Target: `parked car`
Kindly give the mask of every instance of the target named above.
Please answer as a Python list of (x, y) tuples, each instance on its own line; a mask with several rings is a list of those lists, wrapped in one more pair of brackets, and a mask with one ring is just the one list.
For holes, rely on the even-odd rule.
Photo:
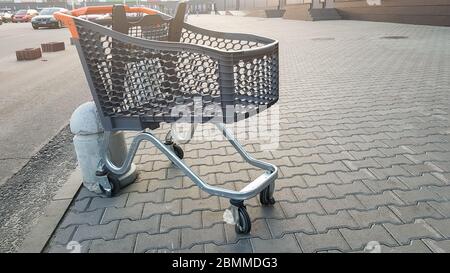
[(19, 22), (30, 22), (32, 18), (38, 15), (38, 13), (36, 10), (32, 9), (27, 9), (29, 10), (23, 9), (18, 11), (12, 16), (12, 22), (16, 23)]
[(10, 9), (1, 9), (0, 12), (0, 20), (4, 22), (4, 23), (11, 22), (12, 18), (12, 13)]
[(46, 8), (42, 9), (38, 16), (33, 17), (31, 21), (33, 29), (37, 29), (40, 27), (47, 27), (58, 28), (62, 27), (62, 24), (52, 15), (56, 12), (68, 13), (68, 10), (64, 8), (54, 7), (50, 7), (52, 8)]

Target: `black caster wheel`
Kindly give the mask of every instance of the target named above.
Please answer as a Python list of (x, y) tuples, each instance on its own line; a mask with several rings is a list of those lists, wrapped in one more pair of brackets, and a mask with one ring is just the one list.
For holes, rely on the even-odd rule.
[(109, 174), (107, 175), (110, 188), (111, 189), (105, 189), (102, 184), (99, 184), (100, 189), (107, 197), (111, 197), (115, 195), (119, 192), (120, 188), (120, 182), (117, 177), (111, 174)]
[(247, 234), (250, 232), (251, 228), (251, 220), (245, 207), (243, 206), (239, 207), (238, 208), (238, 219), (235, 226), (235, 231), (240, 234)]
[(267, 206), (276, 204), (275, 203), (275, 199), (273, 197), (273, 190), (270, 188), (274, 186), (268, 185), (264, 190), (260, 192), (260, 201), (262, 205), (267, 205)]
[(174, 143), (173, 142), (172, 147), (175, 153), (179, 159), (183, 159), (184, 155), (184, 153), (181, 147), (178, 145)]

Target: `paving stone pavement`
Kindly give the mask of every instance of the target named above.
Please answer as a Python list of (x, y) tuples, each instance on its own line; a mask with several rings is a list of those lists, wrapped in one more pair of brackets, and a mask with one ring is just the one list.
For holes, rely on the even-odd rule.
[[(248, 32), (276, 38), (280, 41), (280, 142), (277, 150), (262, 151), (258, 142), (244, 141), (245, 147), (256, 157), (277, 164), (280, 168), (280, 176), (276, 184), (276, 206), (263, 208), (255, 197), (246, 204), (253, 221), (251, 235), (235, 235), (234, 227), (223, 221), (223, 211), (229, 207), (228, 200), (208, 195), (202, 192), (154, 148), (146, 143), (134, 158), (140, 172), (138, 182), (125, 189), (116, 197), (109, 199), (82, 189), (44, 250), (50, 252), (67, 252), (65, 245), (72, 240), (80, 241), (83, 252), (268, 252), (363, 252), (370, 241), (379, 241), (381, 252), (450, 252), (450, 93), (450, 28), (383, 23), (348, 21), (309, 22), (256, 18), (215, 16), (190, 16), (190, 23), (209, 28), (234, 32)], [(186, 161), (211, 184), (238, 188), (259, 174), (239, 158), (228, 143), (204, 140), (183, 145)], [(406, 36), (407, 39), (381, 39), (385, 36)], [(156, 133), (162, 137), (165, 131), (159, 128)]]

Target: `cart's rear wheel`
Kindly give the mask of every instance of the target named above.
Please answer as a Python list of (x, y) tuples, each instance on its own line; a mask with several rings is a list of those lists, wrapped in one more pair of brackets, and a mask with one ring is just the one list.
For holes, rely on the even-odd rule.
[(272, 184), (268, 186), (264, 189), (264, 190), (260, 192), (260, 201), (262, 205), (273, 205), (275, 204), (275, 200), (273, 197), (274, 185)]
[(251, 220), (249, 215), (245, 207), (246, 206), (242, 206), (238, 207), (238, 218), (236, 222), (235, 229), (236, 232), (240, 234), (247, 234), (250, 232), (251, 228)]

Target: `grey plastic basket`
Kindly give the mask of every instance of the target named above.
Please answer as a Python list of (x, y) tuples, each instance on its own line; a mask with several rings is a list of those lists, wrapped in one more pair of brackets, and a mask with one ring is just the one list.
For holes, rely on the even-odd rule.
[[(79, 54), (95, 101), (101, 112), (103, 123), (107, 130), (141, 130), (148, 127), (152, 127), (154, 123), (177, 121), (180, 117), (171, 113), (173, 108), (177, 106), (190, 107), (191, 122), (204, 122), (213, 120), (228, 123), (246, 118), (274, 104), (278, 99), (279, 76), (278, 61), (278, 41), (249, 34), (224, 33), (203, 29), (183, 22), (179, 42), (168, 42), (170, 22), (151, 26), (130, 25), (127, 35), (104, 26), (78, 18), (74, 18), (78, 33)], [(194, 103), (197, 99), (202, 102), (201, 111), (194, 111)], [(208, 108), (218, 109), (218, 105), (223, 113), (215, 111), (202, 111)]]

